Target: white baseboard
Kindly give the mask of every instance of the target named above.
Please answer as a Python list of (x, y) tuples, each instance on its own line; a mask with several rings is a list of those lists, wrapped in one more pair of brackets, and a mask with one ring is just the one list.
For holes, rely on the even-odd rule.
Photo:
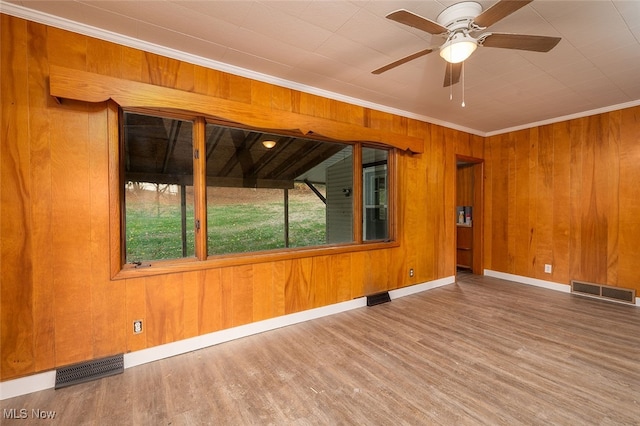
[[(567, 284), (563, 284), (527, 277), (484, 269), (484, 275), (493, 277), (525, 284), (549, 289), (566, 293), (571, 293), (571, 286)], [(640, 297), (636, 297), (635, 304), (636, 306), (640, 307)]]
[(410, 295), (429, 290), (446, 285), (450, 284), (455, 283), (455, 276), (452, 276), (443, 278), (420, 284), (413, 285), (389, 291), (390, 298), (393, 299)]
[[(166, 358), (271, 330), (359, 308), (366, 306), (366, 296), (348, 301), (269, 319), (206, 334), (142, 350), (124, 354), (124, 369)], [(56, 371), (48, 371), (21, 378), (0, 382), (0, 401), (22, 395), (55, 387)], [(425, 291), (455, 282), (454, 276), (389, 291), (390, 298), (394, 299)]]
[(46, 372), (40, 373), (24, 377), (3, 382), (0, 382), (0, 400), (2, 400), (26, 394), (53, 388), (55, 387), (56, 371), (48, 371)]
[(557, 283), (553, 282), (529, 277), (516, 275), (507, 273), (484, 269), (484, 274), (488, 276), (506, 280), (534, 286), (549, 289), (566, 293), (570, 293), (571, 287), (567, 284)]

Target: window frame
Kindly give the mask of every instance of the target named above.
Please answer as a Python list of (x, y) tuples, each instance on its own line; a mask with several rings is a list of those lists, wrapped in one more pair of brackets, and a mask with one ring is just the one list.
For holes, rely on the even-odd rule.
[[(230, 122), (199, 113), (166, 109), (121, 107), (113, 101), (108, 101), (108, 112), (110, 166), (111, 254), (111, 279), (119, 279), (251, 264), (309, 257), (331, 254), (337, 254), (396, 247), (400, 244), (396, 240), (397, 190), (396, 186), (397, 158), (397, 148), (390, 145), (373, 142), (348, 141), (320, 138), (306, 134), (305, 138), (352, 145), (353, 151), (353, 237), (351, 242), (294, 248), (288, 248), (240, 253), (208, 255), (207, 238), (206, 161), (204, 155), (195, 155), (206, 151), (205, 144), (206, 124), (211, 123), (229, 126)], [(195, 256), (166, 260), (150, 260), (138, 265), (126, 262), (125, 239), (124, 158), (122, 123), (124, 111), (185, 120), (193, 122), (193, 171)], [(362, 151), (363, 147), (387, 150), (388, 196), (388, 238), (384, 240), (365, 241), (363, 237), (363, 183), (362, 172), (356, 173), (356, 169), (362, 171)], [(238, 126), (253, 130), (262, 131), (253, 127), (234, 122), (232, 126)], [(285, 130), (269, 130), (269, 132), (287, 135)], [(199, 221), (199, 227), (195, 226), (195, 221)]]

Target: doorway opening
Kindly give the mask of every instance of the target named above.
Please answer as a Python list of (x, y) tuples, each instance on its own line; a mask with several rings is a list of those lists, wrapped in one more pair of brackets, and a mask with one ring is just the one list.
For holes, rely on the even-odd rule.
[(476, 158), (461, 156), (457, 156), (456, 187), (455, 225), (456, 245), (456, 273), (469, 273), (483, 275), (483, 172), (484, 160)]

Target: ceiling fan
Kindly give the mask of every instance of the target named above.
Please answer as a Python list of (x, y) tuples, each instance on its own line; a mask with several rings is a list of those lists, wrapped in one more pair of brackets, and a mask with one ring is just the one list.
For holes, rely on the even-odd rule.
[[(480, 46), (523, 50), (541, 52), (548, 52), (558, 44), (561, 38), (557, 37), (504, 33), (484, 32), (487, 28), (533, 1), (534, 0), (500, 0), (487, 9), (483, 11), (481, 5), (473, 1), (465, 1), (448, 7), (433, 21), (403, 9), (398, 10), (388, 14), (386, 18), (418, 29), (434, 35), (446, 38), (446, 40), (440, 47), (432, 49), (425, 49), (372, 71), (373, 74), (380, 74), (405, 63), (428, 54), (437, 49), (440, 51), (440, 56), (448, 62), (445, 74), (444, 88), (459, 82), (463, 62)], [(473, 33), (481, 33), (474, 37)]]

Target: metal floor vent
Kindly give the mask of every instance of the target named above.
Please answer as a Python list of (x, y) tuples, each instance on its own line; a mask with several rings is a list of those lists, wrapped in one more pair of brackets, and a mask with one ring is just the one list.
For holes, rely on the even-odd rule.
[(367, 296), (367, 306), (372, 306), (384, 303), (389, 302), (391, 301), (390, 296), (388, 292), (384, 292), (382, 293), (375, 294), (373, 295)]
[(574, 294), (611, 301), (631, 304), (635, 304), (635, 289), (630, 289), (596, 284), (572, 280), (571, 283), (571, 292)]
[(89, 381), (113, 375), (122, 373), (124, 369), (124, 365), (123, 354), (117, 355), (95, 360), (85, 362), (66, 367), (56, 370), (56, 375), (55, 390), (64, 387)]

